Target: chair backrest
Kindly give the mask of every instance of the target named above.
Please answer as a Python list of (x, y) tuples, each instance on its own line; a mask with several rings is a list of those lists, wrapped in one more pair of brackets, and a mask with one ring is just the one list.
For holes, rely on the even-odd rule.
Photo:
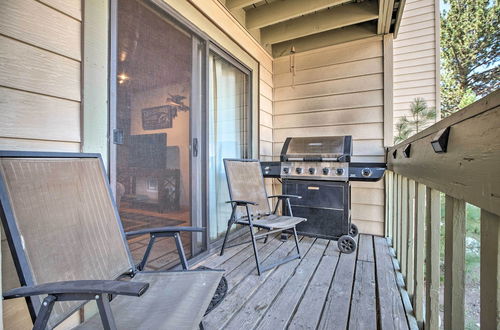
[[(264, 180), (259, 160), (237, 159), (224, 159), (224, 162), (229, 189), (230, 199), (233, 200), (243, 200), (257, 203), (258, 205), (253, 205), (249, 207), (253, 215), (266, 215), (271, 213), (266, 191)], [(247, 215), (245, 208), (238, 207), (236, 217), (238, 218)]]
[[(9, 244), (22, 285), (32, 285), (65, 280), (115, 279), (122, 274), (134, 268), (121, 223), (106, 178), (100, 155), (81, 154), (4, 152), (0, 152), (0, 213)], [(49, 321), (49, 327), (55, 326), (80, 307), (83, 302), (57, 302)], [(35, 297), (27, 300), (33, 317), (38, 313), (42, 297)]]

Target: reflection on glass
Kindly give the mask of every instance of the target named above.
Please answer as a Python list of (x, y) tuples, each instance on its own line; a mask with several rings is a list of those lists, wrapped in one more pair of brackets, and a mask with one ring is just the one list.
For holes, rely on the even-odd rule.
[[(117, 98), (116, 127), (123, 136), (123, 144), (117, 145), (116, 174), (117, 172), (116, 196), (120, 214), (126, 231), (155, 227), (170, 226), (187, 226), (191, 225), (190, 204), (190, 109), (192, 65), (192, 36), (149, 8), (140, 1), (132, 0), (118, 0)], [(153, 249), (150, 264), (153, 268), (165, 268), (178, 262), (178, 257), (170, 251), (175, 251), (175, 243), (170, 239), (165, 239), (161, 248)], [(141, 258), (149, 237), (139, 237), (132, 240), (130, 244), (134, 258)], [(190, 234), (182, 237), (186, 253), (190, 254)]]
[(249, 122), (247, 103), (248, 76), (233, 65), (217, 55), (212, 53), (209, 58), (209, 82), (210, 86), (209, 103), (209, 201), (210, 237), (212, 241), (224, 234), (231, 211), (230, 205), (225, 203), (229, 198), (228, 189), (223, 162), (223, 158), (244, 158), (248, 156), (249, 144), (248, 138)]

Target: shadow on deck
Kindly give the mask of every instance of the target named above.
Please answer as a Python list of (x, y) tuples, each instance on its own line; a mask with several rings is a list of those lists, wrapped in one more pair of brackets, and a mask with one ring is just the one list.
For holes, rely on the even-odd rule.
[[(213, 268), (225, 269), (229, 290), (223, 302), (204, 318), (203, 323), (205, 329), (344, 329), (408, 329), (408, 322), (400, 292), (397, 283), (392, 259), (386, 239), (369, 235), (359, 235), (358, 248), (354, 254), (340, 254), (335, 241), (305, 237), (301, 237), (300, 244), (302, 259), (287, 263), (258, 276), (256, 270), (251, 246), (244, 244), (227, 249), (224, 256), (212, 255), (199, 264)], [(270, 262), (295, 252), (293, 239), (284, 242), (274, 238), (266, 244), (258, 243), (261, 259)]]

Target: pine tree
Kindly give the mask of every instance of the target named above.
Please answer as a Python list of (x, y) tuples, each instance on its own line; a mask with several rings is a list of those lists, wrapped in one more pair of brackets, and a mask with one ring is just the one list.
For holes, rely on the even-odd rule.
[(500, 87), (500, 32), (499, 25), (500, 7), (496, 0), (444, 0), (445, 4), (449, 5), (449, 10), (443, 12), (441, 16), (441, 57), (442, 61), (441, 80), (441, 92), (442, 96), (441, 113), (446, 116), (473, 102), (478, 97), (482, 97), (492, 92)]
[(416, 98), (410, 105), (410, 110), (411, 114), (410, 118), (405, 116), (401, 117), (396, 125), (397, 134), (395, 137), (395, 143), (401, 142), (424, 129), (432, 121), (436, 118), (435, 108), (428, 108), (426, 101), (422, 98)]

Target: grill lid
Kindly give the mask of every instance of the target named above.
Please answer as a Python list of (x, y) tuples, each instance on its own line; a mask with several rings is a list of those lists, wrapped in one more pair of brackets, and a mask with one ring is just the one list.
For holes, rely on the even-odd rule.
[(350, 162), (352, 151), (352, 136), (327, 136), (325, 137), (299, 137), (287, 138), (281, 152), (281, 161), (327, 161)]

